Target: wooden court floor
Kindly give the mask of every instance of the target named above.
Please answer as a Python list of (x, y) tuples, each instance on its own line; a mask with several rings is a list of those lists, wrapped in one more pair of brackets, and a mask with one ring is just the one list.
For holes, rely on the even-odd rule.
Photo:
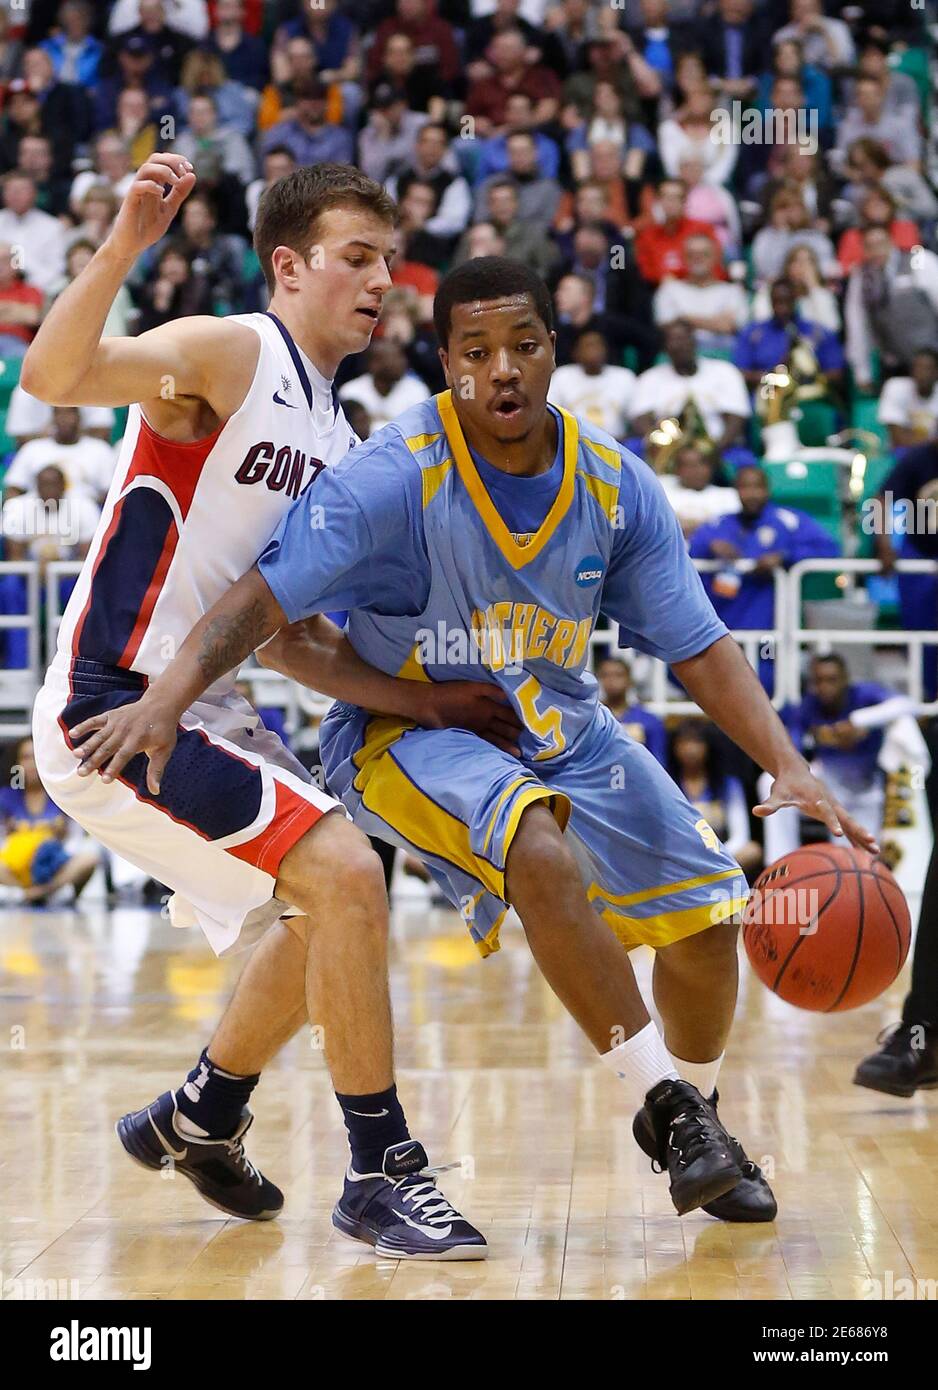
[(300, 1034), (266, 1073), (255, 1095), (249, 1154), (286, 1192), (281, 1219), (259, 1226), (228, 1219), (203, 1203), (185, 1179), (148, 1174), (127, 1159), (113, 1133), (115, 1118), (181, 1081), (206, 1040), (239, 967), (215, 959), (197, 933), (175, 931), (154, 912), (89, 906), (82, 913), (0, 911), (0, 1287), (11, 1298), (33, 1281), (57, 1281), (62, 1296), (117, 1299), (864, 1299), (901, 1279), (938, 1280), (938, 1092), (906, 1102), (852, 1087), (851, 1072), (881, 1027), (897, 1018), (904, 979), (882, 1000), (858, 1012), (824, 1018), (797, 1012), (773, 998), (744, 968), (740, 1010), (721, 1084), (724, 1120), (771, 1174), (781, 1213), (772, 1226), (726, 1226), (698, 1212), (679, 1220), (671, 1207), (665, 1178), (654, 1175), (630, 1138), (631, 1116), (617, 1081), (602, 1068), (533, 968), (519, 929), (506, 928), (501, 954), (481, 963), (453, 914), (410, 905), (395, 911), (393, 963), (399, 1086), (412, 1126), (436, 1162), (461, 1159), (462, 1169), (443, 1176), (444, 1191), (486, 1232), (492, 1251), (485, 1264), (408, 1264), (382, 1261), (335, 1233), (329, 1219), (345, 1163), (344, 1132), (320, 1053)]

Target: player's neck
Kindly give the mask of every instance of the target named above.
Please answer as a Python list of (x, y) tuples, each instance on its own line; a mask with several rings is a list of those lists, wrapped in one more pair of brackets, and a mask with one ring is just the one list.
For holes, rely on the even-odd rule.
[(546, 410), (542, 424), (532, 430), (527, 438), (511, 443), (506, 443), (487, 433), (475, 430), (466, 424), (462, 426), (467, 443), (492, 466), (512, 475), (521, 476), (534, 476), (549, 471), (556, 456), (558, 438), (556, 421), (550, 411)]
[(288, 331), (296, 344), (326, 381), (332, 382), (344, 355), (328, 338), (313, 332), (292, 308), (291, 302), (280, 299), (275, 295), (269, 304), (269, 312), (275, 315)]

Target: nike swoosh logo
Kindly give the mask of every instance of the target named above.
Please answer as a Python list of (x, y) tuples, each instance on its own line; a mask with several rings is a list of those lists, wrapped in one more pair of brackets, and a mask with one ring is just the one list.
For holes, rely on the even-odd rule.
[(298, 408), (295, 404), (285, 401), (281, 396), (279, 391), (274, 393), (272, 399), (274, 403), (291, 408)]
[(389, 1111), (385, 1108), (378, 1112), (358, 1112), (350, 1109), (349, 1113), (362, 1117), (373, 1118), (379, 1118), (388, 1115)]
[(174, 1158), (181, 1161), (186, 1158), (188, 1150), (185, 1148), (178, 1150), (174, 1149), (167, 1141), (156, 1125), (149, 1110), (148, 1111), (148, 1118), (155, 1134), (166, 1152)]
[(408, 1225), (433, 1240), (439, 1241), (447, 1238), (452, 1233), (452, 1224), (448, 1225), (444, 1228), (435, 1228), (417, 1223), (406, 1214), (392, 1208), (392, 1211)]

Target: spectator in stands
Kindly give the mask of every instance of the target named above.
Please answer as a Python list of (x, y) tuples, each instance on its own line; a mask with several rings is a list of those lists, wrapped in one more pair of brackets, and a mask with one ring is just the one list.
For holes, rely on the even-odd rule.
[(98, 82), (104, 46), (92, 33), (93, 7), (87, 0), (65, 0), (58, 8), (58, 30), (42, 42), (41, 47), (50, 55), (57, 80), (91, 89)]
[(253, 232), (259, 200), (264, 190), (279, 179), (293, 173), (297, 166), (293, 154), (286, 146), (275, 146), (269, 148), (261, 159), (262, 175), (248, 186), (245, 196), (248, 215), (248, 227)]
[[(119, 289), (106, 318), (102, 336), (129, 336), (136, 319), (136, 312), (130, 292), (125, 282)], [(99, 243), (81, 238), (69, 242), (66, 254), (66, 271), (62, 280), (53, 290), (52, 299), (56, 298), (81, 272), (94, 256)]]
[(667, 738), (664, 724), (660, 718), (643, 707), (636, 698), (632, 685), (629, 664), (620, 656), (608, 656), (598, 662), (595, 671), (600, 690), (600, 701), (624, 728), (630, 737), (643, 746), (665, 767), (667, 760)]
[(844, 375), (845, 357), (839, 338), (829, 330), (799, 316), (796, 309), (797, 293), (794, 284), (781, 277), (771, 286), (771, 317), (748, 325), (741, 330), (737, 338), (734, 356), (735, 363), (741, 370), (750, 389), (756, 391), (763, 375), (783, 363), (790, 366), (791, 355), (797, 343), (804, 342), (810, 346), (829, 387), (839, 388)]
[(774, 280), (780, 275), (786, 255), (796, 246), (805, 245), (814, 250), (826, 278), (835, 278), (840, 274), (834, 248), (828, 236), (812, 226), (808, 211), (799, 192), (784, 186), (772, 196), (769, 212), (769, 224), (757, 231), (752, 244), (752, 264), (754, 277), (760, 282)]
[(886, 103), (886, 82), (878, 77), (861, 75), (856, 81), (853, 101), (839, 123), (836, 148), (840, 165), (845, 162), (848, 149), (857, 139), (866, 138), (876, 141), (884, 147), (893, 163), (906, 165), (916, 170), (920, 169), (922, 150), (917, 118), (911, 119), (900, 111), (889, 110)]
[(686, 189), (685, 210), (688, 219), (707, 225), (716, 237), (725, 256), (740, 255), (742, 243), (740, 217), (735, 198), (727, 188), (706, 180), (703, 162), (694, 155), (685, 155), (679, 162), (679, 175)]
[(353, 140), (350, 132), (341, 126), (327, 122), (326, 105), (327, 91), (321, 80), (317, 77), (304, 82), (295, 82), (293, 92), (295, 100), (293, 116), (280, 122), (269, 129), (262, 140), (261, 154), (278, 145), (288, 148), (299, 165), (323, 162), (351, 163), (353, 159)]
[(622, 171), (623, 163), (621, 149), (611, 142), (601, 141), (589, 148), (588, 157), (589, 163), (588, 176), (579, 182), (574, 192), (567, 191), (562, 193), (555, 221), (555, 230), (562, 236), (567, 236), (579, 225), (587, 221), (607, 223), (610, 236), (623, 235), (636, 225), (628, 187)]
[(837, 183), (828, 171), (821, 156), (797, 144), (778, 146), (778, 162), (770, 162), (769, 176), (757, 196), (762, 207), (762, 220), (770, 218), (773, 199), (781, 189), (798, 195), (807, 212), (813, 230), (829, 235), (834, 222), (835, 200), (838, 195)]
[[(491, 222), (481, 222), (470, 225), (460, 239), (453, 257), (452, 266), (460, 265), (466, 260), (487, 256), (504, 256), (506, 252), (506, 242), (500, 230)], [(590, 284), (590, 296), (593, 288)]]
[(721, 142), (715, 138), (715, 129), (712, 117), (717, 105), (711, 87), (707, 84), (695, 90), (675, 113), (660, 124), (657, 133), (658, 153), (667, 175), (672, 178), (678, 177), (681, 160), (689, 156), (695, 158), (704, 166), (704, 176), (707, 181), (720, 185), (728, 184), (738, 159), (739, 144), (732, 140)]
[(219, 55), (210, 49), (200, 48), (188, 53), (183, 63), (180, 82), (174, 93), (174, 104), (179, 121), (188, 124), (190, 103), (195, 94), (209, 93), (214, 101), (218, 125), (237, 131), (245, 139), (252, 138), (255, 130), (258, 101), (258, 92), (229, 78)]
[(395, 14), (379, 23), (367, 60), (367, 76), (370, 83), (375, 80), (384, 62), (385, 47), (391, 36), (400, 33), (406, 34), (413, 42), (418, 68), (422, 67), (437, 75), (444, 83), (451, 84), (457, 80), (460, 70), (459, 52), (453, 28), (449, 23), (432, 12), (428, 0), (396, 0)]
[(88, 241), (96, 251), (108, 234), (113, 223), (117, 207), (117, 201), (109, 185), (105, 184), (92, 184), (83, 195), (78, 208), (71, 207), (72, 216), (80, 218), (77, 225), (66, 235), (66, 244), (69, 248), (79, 241)]
[(425, 231), (451, 245), (465, 231), (472, 209), (472, 199), (468, 182), (459, 171), (458, 161), (449, 147), (449, 139), (444, 126), (428, 121), (418, 131), (412, 160), (386, 181), (387, 192), (397, 201), (405, 195), (411, 182), (416, 181), (432, 185), (436, 198), (436, 209), (425, 225)]
[(776, 106), (773, 98), (777, 93), (776, 82), (780, 79), (790, 79), (795, 82), (803, 95), (805, 106), (814, 113), (819, 134), (828, 139), (833, 120), (833, 85), (830, 75), (821, 67), (804, 61), (804, 52), (800, 42), (794, 38), (775, 43), (771, 57), (771, 71), (763, 72), (759, 82), (757, 107), (764, 113)]
[(657, 200), (652, 211), (652, 221), (638, 232), (635, 241), (635, 256), (639, 272), (646, 282), (656, 286), (667, 276), (682, 278), (688, 273), (684, 253), (687, 240), (691, 235), (702, 235), (711, 239), (719, 247), (713, 231), (706, 223), (696, 221), (688, 217), (685, 210), (686, 190), (683, 180), (670, 178), (660, 181), (657, 191)]
[(855, 63), (856, 53), (848, 25), (840, 19), (824, 15), (821, 0), (790, 0), (790, 22), (775, 33), (773, 39), (775, 45), (794, 39), (801, 44), (805, 61), (834, 73)]
[(253, 153), (243, 135), (232, 126), (219, 124), (217, 104), (214, 95), (207, 89), (194, 94), (189, 102), (188, 128), (181, 131), (173, 145), (173, 151), (189, 159), (198, 174), (206, 156), (214, 156), (216, 162), (224, 172), (237, 178), (242, 185), (247, 185), (255, 177), (256, 167)]
[(156, 262), (155, 276), (144, 283), (137, 291), (137, 300), (140, 311), (139, 332), (143, 333), (181, 316), (192, 314), (212, 314), (214, 309), (210, 285), (205, 277), (194, 272), (189, 253), (181, 242), (174, 242), (164, 247)]
[(636, 375), (627, 368), (609, 364), (609, 345), (604, 335), (595, 329), (587, 327), (573, 341), (573, 362), (558, 367), (552, 377), (548, 400), (597, 425), (618, 440), (626, 438), (630, 414), (630, 403)]
[[(436, 191), (431, 183), (411, 180), (399, 204), (398, 249), (399, 261), (429, 268), (434, 272), (432, 292), (426, 275), (412, 281), (420, 293), (435, 293), (438, 275), (448, 255), (448, 243), (441, 238), (434, 236), (427, 231), (427, 223), (432, 220), (437, 208)], [(396, 283), (409, 283), (407, 276), (399, 273)], [(400, 271), (400, 263), (395, 261), (396, 270)]]
[(666, 0), (641, 0), (642, 24), (631, 27), (629, 36), (638, 52), (644, 60), (658, 75), (664, 87), (671, 87), (678, 58), (681, 52), (695, 47), (696, 35), (693, 25), (688, 22), (669, 23), (669, 7)]
[[(436, 335), (432, 325), (432, 295), (423, 303), (412, 287), (395, 283), (384, 297), (379, 331), (382, 338), (398, 343), (405, 352), (410, 370), (420, 378), (433, 394), (447, 389), (439, 359)], [(348, 416), (348, 402), (345, 407)]]
[(104, 185), (111, 190), (117, 203), (122, 201), (135, 176), (127, 144), (113, 131), (106, 131), (99, 135), (94, 142), (94, 169), (79, 172), (73, 180), (69, 195), (69, 205), (73, 214), (80, 213), (83, 199), (88, 190)]
[(486, 220), (490, 222), (502, 239), (505, 247), (505, 255), (528, 264), (543, 278), (548, 279), (558, 260), (557, 248), (543, 230), (529, 225), (520, 217), (518, 189), (509, 176), (500, 176), (489, 183)]
[(30, 177), (17, 171), (12, 171), (2, 177), (3, 208), (0, 212), (0, 241), (19, 250), (19, 266), (26, 282), (44, 292), (49, 292), (64, 272), (65, 233), (59, 220), (36, 208), (37, 187)]
[(884, 795), (884, 775), (878, 764), (887, 726), (900, 717), (915, 714), (917, 707), (908, 697), (875, 682), (852, 682), (843, 656), (835, 653), (811, 657), (806, 692), (798, 703), (785, 709), (785, 721), (795, 746), (819, 766), (819, 773), (842, 806), (876, 836), (881, 832)]
[(673, 778), (692, 806), (712, 829), (752, 882), (762, 867), (762, 850), (752, 836), (748, 806), (742, 784), (721, 769), (712, 726), (701, 719), (682, 721), (673, 732), (670, 743), (669, 769)]
[[(470, 81), (476, 74), (476, 69), (490, 71), (485, 55), (494, 37), (505, 30), (520, 30), (524, 37), (529, 55), (533, 56), (535, 50), (544, 60), (543, 49), (548, 48), (552, 56), (557, 55), (557, 46), (547, 38), (546, 15), (543, 22), (532, 23), (520, 14), (519, 0), (495, 0), (494, 8), (488, 13), (471, 18), (465, 33), (465, 57)], [(547, 59), (548, 65), (558, 70), (553, 61)], [(473, 15), (477, 7), (473, 6), (469, 9)], [(564, 52), (561, 46), (560, 53), (562, 58)], [(580, 28), (585, 34), (585, 25)]]
[(84, 489), (77, 489), (66, 496), (66, 479), (60, 467), (48, 463), (38, 471), (32, 489), (9, 499), (3, 505), (2, 522), (6, 558), (13, 561), (33, 559), (40, 563), (40, 574), (44, 578), (46, 565), (54, 561), (84, 559), (100, 519), (101, 508)]
[(25, 738), (12, 748), (0, 794), (0, 883), (22, 890), (24, 903), (37, 905), (59, 889), (70, 886), (76, 902), (97, 866), (98, 850), (91, 848), (70, 855), (63, 846), (70, 823), (49, 797), (38, 776), (31, 738)]
[[(690, 554), (695, 559), (724, 561), (727, 567), (719, 572), (704, 575), (704, 584), (719, 616), (732, 629), (771, 632), (775, 624), (775, 572), (803, 559), (834, 557), (840, 554), (840, 545), (816, 520), (804, 512), (771, 503), (768, 479), (761, 467), (750, 465), (738, 470), (735, 481), (740, 501), (739, 511), (714, 522), (705, 523), (696, 530), (689, 543)], [(774, 655), (767, 652), (760, 655), (759, 676), (769, 695), (774, 689)], [(753, 567), (743, 571), (737, 564), (741, 561), (754, 561)]]
[[(207, 37), (208, 30), (207, 15), (204, 23), (184, 25), (187, 21), (179, 12), (181, 0), (151, 0), (135, 0), (134, 7), (137, 12), (137, 22), (124, 29), (122, 20), (118, 26), (114, 16), (122, 7), (120, 1), (112, 12), (110, 28), (113, 34), (124, 34), (124, 42), (141, 40), (153, 55), (155, 72), (172, 86), (178, 85), (183, 59), (194, 41)], [(186, 7), (191, 9), (193, 0), (186, 0)], [(127, 18), (131, 7), (127, 5)]]
[(368, 123), (359, 135), (358, 146), (358, 166), (370, 177), (382, 184), (403, 168), (414, 163), (417, 135), (427, 119), (423, 113), (408, 109), (406, 92), (381, 83), (375, 90), (371, 100)]
[(418, 66), (413, 41), (405, 32), (390, 35), (385, 47), (383, 64), (374, 81), (370, 84), (367, 106), (373, 106), (374, 93), (385, 84), (405, 97), (407, 109), (426, 114), (431, 120), (440, 121), (445, 115), (447, 98), (451, 95), (451, 84), (444, 83), (437, 73), (426, 65)]
[(284, 24), (281, 34), (288, 38), (302, 36), (312, 43), (321, 80), (327, 85), (335, 83), (357, 83), (361, 72), (358, 36), (354, 22), (340, 10), (336, 0), (319, 0), (314, 4), (300, 5), (300, 15)]
[(144, 92), (135, 88), (125, 88), (118, 97), (115, 133), (127, 148), (131, 165), (135, 170), (148, 160), (162, 142), (159, 127), (154, 119)]
[(136, 35), (122, 37), (116, 49), (117, 71), (100, 82), (96, 90), (94, 123), (97, 130), (110, 128), (116, 120), (117, 102), (121, 91), (127, 88), (139, 89), (145, 93), (151, 110), (157, 118), (167, 114), (175, 114), (171, 95), (177, 82), (157, 68), (153, 49), (144, 37)]
[[(938, 561), (938, 528), (935, 524), (935, 509), (938, 504), (938, 441), (934, 438), (907, 450), (883, 482), (875, 506), (870, 508), (874, 549), (885, 574), (892, 574), (898, 559)], [(933, 631), (938, 625), (938, 577), (933, 573), (906, 574), (898, 575), (901, 620), (904, 629)], [(938, 697), (938, 650), (932, 645), (923, 648), (923, 679), (925, 699), (931, 701)], [(904, 514), (894, 532), (891, 525), (897, 505)]]
[(748, 393), (741, 373), (731, 362), (698, 357), (695, 330), (687, 321), (678, 319), (665, 327), (663, 335), (667, 362), (651, 367), (638, 377), (631, 407), (633, 433), (643, 437), (664, 418), (680, 417), (690, 403), (695, 406), (708, 437), (718, 455), (737, 465), (753, 457), (744, 446), (744, 430), (751, 411)]
[(847, 358), (860, 391), (872, 392), (874, 376), (872, 353), (878, 351), (883, 375), (895, 374), (918, 348), (938, 344), (938, 256), (920, 247), (913, 252), (901, 252), (894, 247), (888, 228), (872, 226), (862, 232), (863, 260), (849, 275), (844, 308)]
[(64, 172), (70, 163), (76, 146), (83, 144), (91, 135), (93, 110), (88, 94), (81, 86), (57, 79), (52, 59), (41, 47), (27, 49), (23, 55), (22, 76), (40, 106), (41, 133), (48, 135), (53, 142), (57, 158), (57, 168)]
[(761, 69), (764, 58), (764, 28), (755, 16), (753, 0), (719, 0), (718, 9), (701, 28), (698, 38), (707, 73), (717, 84), (724, 98), (746, 100), (752, 95), (756, 85), (756, 75)]
[[(52, 434), (54, 427), (54, 408), (30, 395), (17, 384), (11, 395), (5, 423), (6, 432), (18, 449), (32, 439)], [(109, 407), (85, 407), (80, 408), (82, 433), (110, 442), (115, 420), (114, 411)]]
[[(897, 217), (897, 203), (885, 187), (879, 186), (868, 190), (860, 204), (860, 217), (863, 228), (874, 226), (887, 228), (893, 246), (902, 251), (910, 251), (921, 242), (921, 234), (915, 222)], [(845, 276), (863, 259), (861, 228), (851, 227), (843, 232), (838, 245), (838, 258)]]
[(12, 28), (10, 11), (5, 8), (0, 8), (0, 82), (7, 84), (20, 73), (22, 62), (22, 45), (19, 39), (8, 37)]
[(190, 256), (194, 274), (204, 278), (209, 287), (216, 312), (253, 312), (261, 307), (262, 276), (258, 268), (252, 279), (244, 271), (248, 246), (242, 237), (219, 232), (217, 209), (210, 194), (202, 192), (197, 187), (183, 205), (180, 221), (186, 248)]
[(430, 392), (422, 381), (408, 370), (407, 357), (399, 343), (382, 338), (374, 342), (368, 352), (368, 370), (366, 374), (350, 381), (340, 388), (340, 399), (353, 399), (364, 406), (370, 416), (372, 432), (377, 431), (410, 407), (429, 398)]
[(505, 138), (508, 166), (505, 173), (493, 175), (481, 183), (476, 191), (475, 212), (477, 218), (485, 217), (488, 206), (488, 190), (494, 180), (510, 180), (517, 190), (519, 215), (523, 221), (545, 232), (554, 220), (561, 194), (560, 186), (555, 179), (543, 176), (539, 168), (537, 146), (532, 132), (516, 131)]
[(737, 334), (747, 318), (748, 306), (744, 290), (738, 285), (716, 278), (715, 271), (718, 261), (718, 249), (710, 237), (698, 234), (687, 238), (684, 245), (684, 257), (687, 270), (686, 278), (666, 277), (654, 295), (654, 315), (656, 324), (665, 325), (677, 319), (684, 319), (696, 330), (698, 347), (704, 352), (730, 352), (734, 346)]
[(535, 141), (538, 167), (542, 175), (549, 178), (556, 178), (560, 170), (560, 147), (556, 141), (534, 127), (534, 103), (528, 91), (516, 91), (507, 97), (505, 124), (501, 134), (477, 141), (472, 146), (475, 157), (474, 169), (466, 169), (476, 187), (484, 180), (496, 174), (506, 172), (509, 166), (507, 142), (511, 135), (519, 131), (531, 134)]
[[(295, 111), (295, 89), (297, 84), (304, 86), (318, 76), (315, 49), (307, 37), (298, 36), (289, 39), (280, 47), (274, 49), (271, 55), (271, 81), (262, 92), (257, 118), (258, 130), (263, 133), (279, 122), (293, 118)], [(330, 123), (341, 124), (344, 113), (343, 90), (334, 84), (327, 88), (326, 120)]]
[(622, 97), (611, 81), (603, 80), (596, 83), (591, 107), (585, 118), (569, 131), (565, 144), (574, 178), (582, 179), (589, 176), (591, 171), (590, 150), (598, 144), (612, 145), (616, 150), (619, 168), (626, 179), (636, 181), (642, 177), (648, 158), (657, 154), (655, 140), (643, 125), (626, 119)]
[(46, 135), (24, 134), (19, 144), (18, 157), (18, 170), (32, 178), (36, 188), (37, 198), (36, 207), (57, 217), (66, 212), (68, 204), (69, 181), (56, 175), (52, 143)]
[[(835, 295), (824, 284), (820, 266), (815, 252), (810, 246), (799, 245), (792, 248), (785, 258), (782, 277), (793, 285), (796, 295), (796, 311), (798, 316), (838, 335), (841, 327), (840, 309)], [(764, 284), (754, 296), (751, 308), (751, 317), (755, 322), (771, 318), (771, 287)]]
[[(526, 42), (519, 29), (505, 29), (494, 37), (486, 53), (487, 60), (493, 69), (492, 75), (470, 83), (465, 104), (465, 114), (473, 118), (476, 138), (500, 134), (505, 126), (507, 101), (510, 94), (517, 90), (525, 90), (534, 103), (534, 123), (539, 126), (550, 124), (558, 114), (562, 89), (560, 80), (554, 72), (540, 64), (528, 64), (526, 56)], [(399, 0), (399, 4), (414, 3), (414, 0)]]
[(877, 419), (888, 431), (890, 448), (894, 452), (919, 445), (938, 435), (938, 348), (925, 347), (912, 356), (909, 376), (895, 376), (884, 382), (878, 405)]
[(231, 80), (260, 91), (268, 81), (269, 65), (266, 46), (261, 38), (247, 33), (244, 27), (245, 7), (244, 0), (215, 0), (215, 23), (208, 41), (210, 49), (218, 53)]
[(902, 217), (921, 223), (938, 218), (938, 199), (919, 171), (904, 165), (893, 164), (884, 146), (878, 141), (862, 138), (848, 146), (844, 173), (850, 181), (844, 188), (842, 196), (858, 210), (863, 199), (872, 188), (884, 188), (895, 198), (898, 211)]
[(115, 455), (110, 445), (82, 431), (80, 410), (76, 407), (52, 407), (53, 431), (51, 435), (34, 439), (23, 445), (15, 454), (4, 477), (4, 491), (7, 498), (37, 492), (39, 475), (46, 467), (54, 467), (63, 475), (66, 495), (87, 497), (100, 509), (109, 489), (115, 465)]
[(19, 267), (22, 257), (22, 247), (17, 247), (16, 252), (10, 244), (0, 244), (0, 358), (23, 358), (42, 317), (44, 302), (43, 291), (26, 283)]
[(661, 77), (640, 54), (632, 38), (619, 29), (605, 30), (599, 27), (606, 13), (614, 17), (611, 11), (594, 10), (588, 17), (589, 38), (586, 47), (587, 65), (585, 69), (572, 71), (567, 77), (562, 90), (563, 109), (574, 107), (580, 119), (584, 119), (591, 108), (596, 85), (601, 81), (610, 81), (618, 93), (627, 119), (640, 120), (642, 113), (641, 101), (656, 102), (663, 89)]
[[(557, 3), (549, 3), (544, 14), (540, 32), (537, 37), (544, 45), (545, 60), (564, 78), (581, 65), (581, 57), (595, 29), (591, 21), (595, 15), (588, 0), (557, 0)], [(491, 26), (485, 18), (472, 22), (467, 37), (467, 52), (472, 59), (483, 54), (492, 36)], [(519, 27), (525, 29), (526, 21), (519, 18)]]
[(685, 444), (675, 452), (672, 465), (673, 471), (659, 474), (659, 480), (678, 518), (684, 537), (689, 540), (702, 524), (715, 521), (740, 510), (739, 495), (736, 488), (716, 483), (716, 462), (713, 455), (692, 444)]
[[(889, 65), (890, 44), (882, 39), (868, 34), (863, 41), (858, 60), (858, 74), (874, 78), (884, 85), (884, 112), (899, 115), (914, 126), (918, 125), (921, 108), (918, 88), (915, 81), (908, 73), (896, 70)], [(849, 81), (845, 86), (844, 96), (852, 106), (854, 96), (853, 83)]]

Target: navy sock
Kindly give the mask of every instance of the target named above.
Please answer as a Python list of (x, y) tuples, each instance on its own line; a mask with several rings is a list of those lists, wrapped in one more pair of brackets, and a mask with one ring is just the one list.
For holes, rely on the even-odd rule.
[(178, 1109), (185, 1118), (213, 1138), (229, 1137), (237, 1127), (242, 1115), (242, 1111), (259, 1079), (259, 1075), (237, 1076), (219, 1069), (210, 1059), (206, 1048), (183, 1085), (175, 1094)]
[(381, 1173), (385, 1149), (410, 1137), (405, 1116), (397, 1096), (396, 1086), (392, 1085), (387, 1091), (366, 1095), (344, 1095), (335, 1093), (342, 1110), (350, 1144), (353, 1169), (358, 1173)]

